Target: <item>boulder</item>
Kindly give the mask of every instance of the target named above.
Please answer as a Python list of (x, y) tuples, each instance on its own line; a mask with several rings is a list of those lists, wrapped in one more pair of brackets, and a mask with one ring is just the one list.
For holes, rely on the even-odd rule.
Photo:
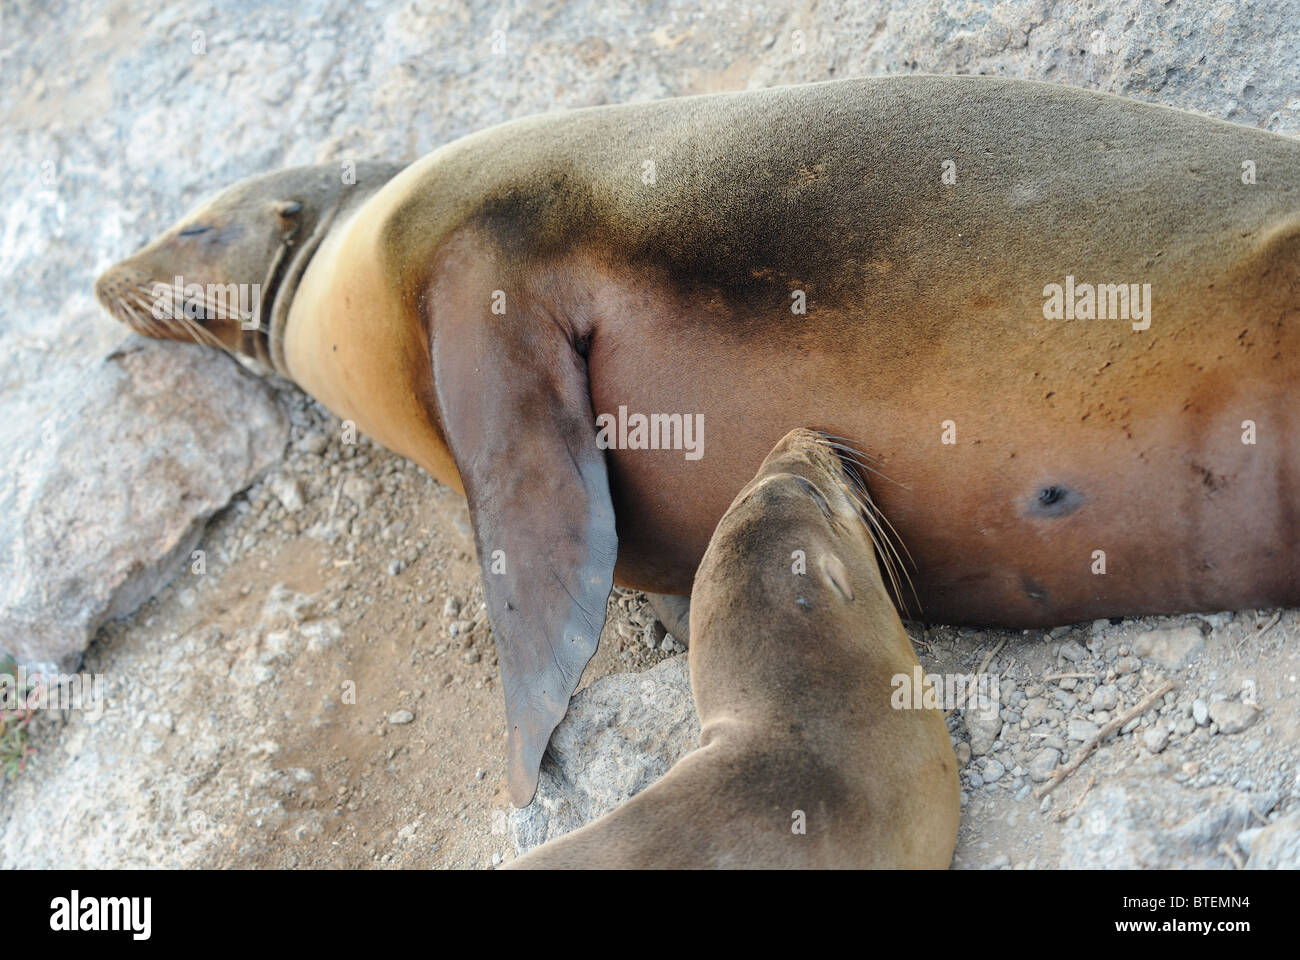
[(132, 612), (188, 565), (207, 519), (280, 457), (288, 437), (288, 423), (271, 388), (224, 355), (208, 348), (132, 337), (104, 358), (31, 385), (0, 407), (9, 429), (0, 435), (0, 458), (8, 465), (0, 480), (0, 647), (30, 669), (74, 670), (100, 623)]

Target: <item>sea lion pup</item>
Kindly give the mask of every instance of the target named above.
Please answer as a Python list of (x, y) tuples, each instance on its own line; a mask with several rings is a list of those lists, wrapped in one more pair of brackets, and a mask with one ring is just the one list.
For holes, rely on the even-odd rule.
[[(872, 487), (882, 514), (912, 556), (912, 587), (893, 558), (885, 570), (896, 600), (931, 622), (1037, 627), (1113, 616), (1300, 605), (1300, 141), (1171, 109), (1051, 84), (982, 77), (901, 77), (833, 82), (568, 111), (517, 120), (452, 142), (403, 170), (358, 168), (355, 185), (342, 184), (337, 166), (298, 168), (239, 184), (100, 279), (100, 299), (143, 333), (199, 339), (256, 356), (373, 438), (467, 495), (505, 694), (511, 802), (528, 803), (543, 751), (597, 645), (612, 584), (685, 597), (713, 530), (733, 497), (792, 423), (857, 439), (885, 479)], [(139, 299), (141, 282), (178, 276), (201, 283), (264, 284), (255, 331), (216, 321), (156, 319)]]
[(910, 682), (918, 661), (883, 582), (869, 531), (865, 490), (820, 435), (800, 428), (780, 441), (722, 518), (705, 552), (692, 595), (691, 683), (701, 723), (700, 746), (673, 766), (662, 779), (602, 818), (533, 850), (508, 866), (524, 868), (943, 868), (949, 864), (955, 844), (960, 805), (955, 756), (940, 709), (893, 709), (890, 699), (899, 676)]

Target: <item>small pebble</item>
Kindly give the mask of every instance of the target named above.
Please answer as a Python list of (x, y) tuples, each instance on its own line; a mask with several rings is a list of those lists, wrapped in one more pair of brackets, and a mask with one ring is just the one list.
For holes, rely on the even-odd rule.
[(1157, 754), (1163, 751), (1167, 745), (1169, 740), (1169, 731), (1161, 727), (1152, 727), (1147, 730), (1143, 737), (1143, 744), (1150, 753)]

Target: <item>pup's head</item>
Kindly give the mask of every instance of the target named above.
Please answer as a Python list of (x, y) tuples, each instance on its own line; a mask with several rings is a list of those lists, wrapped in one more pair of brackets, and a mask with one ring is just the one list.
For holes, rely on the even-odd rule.
[[(886, 619), (897, 620), (893, 601), (903, 602), (906, 579), (905, 556), (890, 525), (873, 504), (862, 477), (870, 467), (861, 453), (841, 441), (810, 430), (796, 429), (787, 434), (770, 452), (752, 480), (740, 492), (718, 524), (696, 576), (696, 594), (706, 584), (714, 595), (732, 592), (778, 606), (801, 603), (809, 611), (820, 602), (863, 600), (879, 608)], [(693, 593), (692, 626), (705, 611), (697, 611)]]

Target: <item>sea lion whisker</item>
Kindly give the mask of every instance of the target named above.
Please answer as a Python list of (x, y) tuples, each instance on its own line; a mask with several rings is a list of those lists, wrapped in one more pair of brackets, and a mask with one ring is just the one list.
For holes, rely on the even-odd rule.
[(878, 462), (879, 458), (869, 454), (857, 448), (856, 443), (853, 439), (826, 433), (822, 433), (821, 436), (832, 441), (836, 441), (853, 446), (856, 453), (861, 457), (874, 462)]
[(920, 600), (911, 577), (893, 540), (880, 522), (884, 517), (872, 501), (865, 502), (856, 492), (850, 491), (851, 496), (868, 525), (870, 530), (876, 531), (872, 537), (894, 588), (895, 595), (906, 613), (908, 608), (897, 573), (901, 572), (920, 607)]
[(879, 477), (904, 489), (908, 489), (905, 485), (889, 476), (862, 459), (865, 455), (861, 451), (830, 440), (824, 440), (824, 445), (831, 447), (844, 453), (865, 470)]
[(115, 294), (113, 312), (117, 318), (133, 328), (143, 326), (147, 329), (153, 329), (149, 324), (149, 318), (138, 314), (131, 304), (120, 294)]
[(867, 456), (855, 447), (826, 438), (821, 439), (822, 445), (835, 449), (848, 456), (865, 469), (880, 476), (884, 479), (897, 483), (868, 461)]
[(148, 304), (141, 301), (133, 290), (129, 289), (118, 295), (118, 300), (123, 306), (127, 313), (127, 324), (134, 327), (140, 327), (156, 336), (162, 336), (165, 331), (153, 316)]
[[(866, 467), (859, 458), (867, 455), (850, 444), (854, 442), (842, 437), (843, 443), (837, 443), (830, 440), (833, 435), (821, 434), (821, 438), (828, 438), (824, 444), (835, 449), (852, 460), (855, 465)], [(862, 477), (854, 470), (850, 474), (855, 484), (875, 508), (874, 501)], [(880, 513), (880, 517), (889, 527), (908, 556), (914, 567), (915, 563), (896, 529), (884, 514)], [(904, 485), (887, 476), (879, 471), (871, 470), (877, 475), (906, 489)]]
[[(860, 502), (865, 499), (864, 508), (869, 507), (872, 512), (887, 528), (893, 539), (907, 556), (907, 560), (914, 568), (916, 564), (900, 534), (884, 512), (880, 510), (861, 477), (857, 476), (855, 471), (853, 478), (859, 497)], [(904, 561), (899, 557), (900, 565)]]
[(900, 534), (884, 512), (879, 510), (864, 480), (854, 472), (853, 477), (854, 483), (863, 496), (869, 501), (872, 508), (883, 522), (887, 525), (900, 546), (907, 555), (908, 561), (915, 567), (915, 562)]
[[(228, 348), (214, 335), (185, 314), (183, 310), (177, 311), (173, 310), (173, 318), (186, 333), (197, 343), (214, 346), (234, 356), (233, 352)], [(144, 284), (136, 282), (126, 293), (140, 306), (142, 319), (147, 318), (145, 325), (160, 336), (164, 336), (166, 332), (162, 324), (151, 318), (152, 304), (146, 301), (146, 297), (153, 298), (152, 289)]]
[(236, 354), (211, 332), (191, 318), (181, 313), (176, 318), (183, 328), (188, 331), (195, 340), (200, 343), (206, 343), (219, 348), (234, 358)]
[(819, 436), (818, 442), (837, 451), (837, 458), (849, 483), (845, 489), (868, 525), (874, 543), (894, 587), (896, 596), (905, 613), (909, 609), (901, 589), (901, 585), (894, 569), (896, 564), (920, 608), (919, 595), (899, 549), (906, 553), (908, 562), (915, 566), (915, 562), (897, 530), (878, 507), (858, 469), (864, 465), (852, 455), (857, 452), (855, 448), (826, 439), (824, 434)]

